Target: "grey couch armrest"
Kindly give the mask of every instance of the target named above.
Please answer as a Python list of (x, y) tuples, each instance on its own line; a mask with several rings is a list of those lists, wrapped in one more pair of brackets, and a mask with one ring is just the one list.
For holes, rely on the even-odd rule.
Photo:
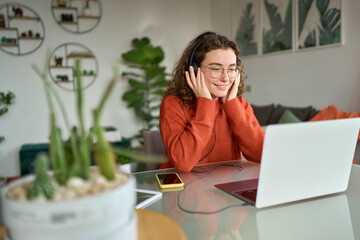
[(360, 141), (359, 141), (356, 146), (355, 153), (355, 160), (357, 164), (360, 164)]

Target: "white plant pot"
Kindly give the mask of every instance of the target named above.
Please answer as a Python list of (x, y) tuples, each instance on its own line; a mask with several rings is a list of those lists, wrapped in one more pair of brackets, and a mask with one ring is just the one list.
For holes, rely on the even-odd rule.
[(131, 164), (129, 163), (125, 164), (119, 164), (118, 166), (118, 170), (123, 172), (128, 173), (130, 174), (131, 172)]
[(137, 239), (137, 223), (134, 208), (136, 200), (135, 190), (136, 186), (136, 181), (134, 177), (130, 175), (130, 179), (117, 188), (97, 195), (89, 196), (69, 201), (40, 203), (36, 202), (25, 202), (15, 201), (6, 197), (6, 193), (12, 186), (33, 180), (34, 176), (32, 175), (13, 182), (2, 189), (2, 198), (4, 222), (8, 229), (7, 236), (9, 240), (77, 240), (107, 240), (126, 239), (133, 240)]

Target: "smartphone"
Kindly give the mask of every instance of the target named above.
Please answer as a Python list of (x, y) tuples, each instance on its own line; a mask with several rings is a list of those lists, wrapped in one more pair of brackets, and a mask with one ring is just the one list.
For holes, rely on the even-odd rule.
[(183, 181), (180, 179), (179, 175), (175, 172), (170, 172), (168, 173), (160, 173), (156, 174), (156, 178), (159, 186), (161, 189), (180, 188), (182, 188), (184, 185)]

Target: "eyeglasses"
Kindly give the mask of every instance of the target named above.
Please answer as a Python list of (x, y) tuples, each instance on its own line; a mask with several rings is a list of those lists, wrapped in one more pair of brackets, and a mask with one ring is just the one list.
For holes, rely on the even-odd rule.
[(212, 77), (217, 78), (221, 77), (225, 71), (225, 69), (229, 78), (235, 78), (237, 76), (238, 72), (238, 68), (236, 67), (231, 67), (227, 69), (221, 68), (222, 67), (213, 66), (209, 67), (205, 66), (201, 66), (207, 68), (208, 68)]

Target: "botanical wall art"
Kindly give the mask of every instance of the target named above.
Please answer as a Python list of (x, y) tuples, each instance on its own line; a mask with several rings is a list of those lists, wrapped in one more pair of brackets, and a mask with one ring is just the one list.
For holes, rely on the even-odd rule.
[(264, 0), (261, 5), (261, 25), (262, 47), (262, 53), (268, 53), (292, 49), (292, 37), (293, 21), (292, 6), (293, 8), (292, 0)]
[(283, 51), (296, 51), (308, 48), (318, 48), (326, 46), (335, 46), (342, 43), (342, 24), (341, 20), (342, 0), (232, 0), (232, 31), (233, 37), (239, 47), (242, 56), (259, 55)]
[(258, 54), (258, 50), (259, 42), (258, 44), (259, 36), (259, 4), (259, 0), (251, 0), (237, 1), (233, 0), (232, 5), (232, 16), (236, 16), (232, 18), (232, 26), (236, 27), (232, 30), (235, 35), (235, 40), (239, 48), (242, 55), (244, 56)]
[(300, 49), (312, 47), (323, 46), (331, 44), (336, 44), (341, 43), (341, 12), (342, 8), (341, 4), (341, 0), (298, 0), (298, 48)]

